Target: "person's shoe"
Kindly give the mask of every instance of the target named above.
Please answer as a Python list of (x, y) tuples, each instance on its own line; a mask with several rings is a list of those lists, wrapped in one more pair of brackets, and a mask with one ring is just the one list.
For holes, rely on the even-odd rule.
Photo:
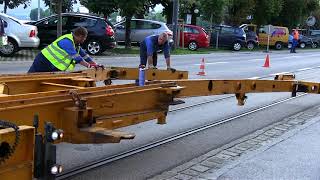
[(169, 70), (173, 73), (177, 71), (176, 70), (175, 68), (168, 67), (167, 70)]

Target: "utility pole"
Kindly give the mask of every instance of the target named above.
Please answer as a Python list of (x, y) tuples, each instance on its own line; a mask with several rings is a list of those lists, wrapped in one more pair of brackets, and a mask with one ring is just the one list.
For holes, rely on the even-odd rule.
[(57, 37), (60, 37), (62, 34), (62, 0), (57, 0), (56, 4), (58, 17), (57, 30)]
[(178, 31), (177, 33), (178, 27), (178, 23), (179, 7), (179, 0), (173, 0), (173, 15), (172, 19), (173, 27), (173, 38), (174, 42), (173, 49), (177, 47), (178, 43), (177, 35)]
[(38, 0), (38, 13), (37, 20), (41, 19), (40, 18), (40, 0)]

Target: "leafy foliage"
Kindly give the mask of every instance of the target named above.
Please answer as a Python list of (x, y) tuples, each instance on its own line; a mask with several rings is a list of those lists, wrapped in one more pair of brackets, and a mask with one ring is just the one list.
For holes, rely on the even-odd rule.
[(239, 25), (245, 21), (246, 21), (247, 17), (251, 15), (254, 8), (254, 0), (227, 0), (226, 5), (227, 5), (225, 18), (225, 22), (230, 25)]
[(7, 8), (12, 9), (13, 9), (21, 5), (24, 5), (24, 8), (27, 8), (28, 5), (30, 5), (30, 0), (0, 0), (0, 4), (3, 4), (4, 6), (4, 13), (8, 12), (7, 11)]
[[(30, 16), (30, 19), (34, 21), (38, 20), (38, 8), (34, 8), (36, 9), (32, 9), (29, 16)], [(45, 17), (45, 13), (43, 9), (41, 7), (40, 10), (40, 18), (41, 18)]]
[[(77, 2), (77, 0), (61, 0), (62, 2), (62, 12), (68, 12), (73, 10), (73, 4), (76, 4)], [(60, 0), (44, 0), (45, 5), (49, 7), (53, 12), (58, 12), (55, 10), (57, 10), (56, 6), (58, 1)]]

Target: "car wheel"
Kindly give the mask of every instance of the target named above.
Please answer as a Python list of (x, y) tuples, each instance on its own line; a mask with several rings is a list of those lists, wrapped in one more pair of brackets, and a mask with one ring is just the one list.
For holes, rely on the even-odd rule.
[(317, 48), (318, 46), (318, 44), (317, 43), (313, 43), (312, 46), (312, 48)]
[(233, 50), (238, 51), (240, 50), (242, 46), (241, 45), (239, 42), (235, 42), (233, 45)]
[(247, 44), (247, 48), (250, 50), (253, 50), (255, 47), (255, 43), (251, 41), (250, 40)]
[(299, 48), (305, 48), (306, 46), (307, 45), (303, 42), (302, 43), (301, 42), (299, 46), (301, 47)]
[(190, 42), (188, 45), (188, 49), (194, 51), (198, 49), (198, 46), (196, 42), (194, 41)]
[(282, 43), (278, 42), (276, 42), (275, 47), (277, 50), (281, 50), (282, 48)]
[(92, 55), (98, 55), (102, 53), (103, 51), (103, 49), (101, 43), (97, 40), (92, 39), (91, 41), (90, 39), (86, 45), (86, 49), (87, 53), (91, 54)]
[(0, 55), (5, 57), (9, 57), (14, 55), (14, 53), (18, 51), (18, 46), (16, 42), (11, 38), (9, 38), (7, 43), (8, 44), (0, 48)]

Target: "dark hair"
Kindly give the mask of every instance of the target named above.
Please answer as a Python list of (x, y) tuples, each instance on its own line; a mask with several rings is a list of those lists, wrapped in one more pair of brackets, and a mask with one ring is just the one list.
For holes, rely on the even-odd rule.
[(88, 33), (86, 28), (82, 27), (77, 27), (74, 31), (74, 35), (77, 36), (87, 36)]

